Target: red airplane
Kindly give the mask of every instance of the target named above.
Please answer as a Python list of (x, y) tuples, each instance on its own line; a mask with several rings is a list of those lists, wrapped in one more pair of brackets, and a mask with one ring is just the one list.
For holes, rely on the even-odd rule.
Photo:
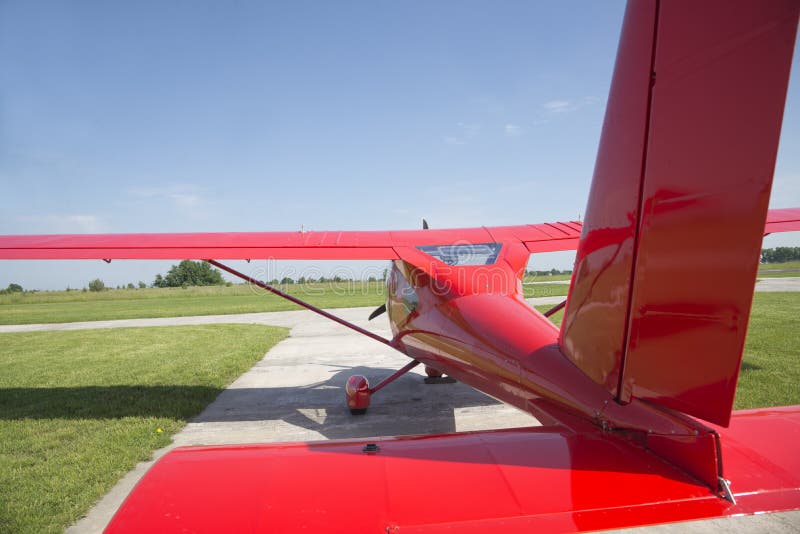
[[(347, 406), (355, 413), (364, 413), (374, 393), (415, 366), (423, 363), (429, 376), (448, 375), (536, 416), (542, 427), (404, 438), (174, 449), (154, 465), (112, 519), (108, 532), (295, 532), (305, 527), (330, 532), (555, 531), (592, 530), (800, 508), (800, 406), (732, 412), (763, 234), (800, 230), (800, 208), (768, 211), (768, 205), (800, 6), (797, 0), (674, 1), (636, 0), (627, 6), (585, 222), (443, 230), (346, 232), (0, 236), (0, 259), (200, 259), (390, 346), (412, 358), (406, 366), (372, 387), (362, 375), (346, 381)], [(295, 259), (392, 259), (387, 303), (372, 314), (387, 311), (394, 337), (383, 338), (236, 271), (217, 260), (260, 258)], [(530, 253), (578, 249), (568, 300), (542, 315), (523, 299), (521, 281)], [(563, 306), (566, 310), (560, 330), (546, 318)]]

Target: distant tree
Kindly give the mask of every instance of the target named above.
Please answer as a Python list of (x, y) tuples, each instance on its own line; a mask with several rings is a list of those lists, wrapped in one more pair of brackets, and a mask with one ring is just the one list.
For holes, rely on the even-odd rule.
[(180, 287), (197, 286), (224, 285), (225, 281), (219, 271), (211, 267), (208, 263), (188, 260), (184, 260), (177, 265), (173, 265), (165, 276), (156, 275), (153, 285), (156, 287)]
[(761, 255), (761, 263), (782, 263), (800, 260), (800, 247), (778, 247), (773, 249), (763, 249)]
[(280, 283), (281, 285), (285, 285), (294, 284), (295, 283), (293, 279), (289, 277), (285, 277), (281, 279)]
[(128, 283), (126, 287), (128, 288), (126, 289), (135, 289), (135, 287), (133, 283)]
[(326, 277), (322, 276), (321, 276), (318, 281), (321, 283), (325, 283), (329, 281), (328, 280)]
[(139, 289), (145, 289), (147, 286), (147, 284), (143, 281), (139, 281), (138, 284)]
[(8, 293), (16, 293), (23, 292), (23, 288), (21, 285), (14, 283), (10, 283), (7, 288), (6, 291)]
[(301, 276), (297, 281), (298, 284), (303, 284), (307, 283), (307, 279), (303, 276)]
[(103, 281), (99, 279), (95, 279), (91, 281), (90, 281), (88, 285), (89, 290), (92, 291), (99, 292), (105, 290), (105, 285)]
[(372, 283), (377, 282), (376, 278), (373, 276), (369, 276), (368, 281), (368, 282)]

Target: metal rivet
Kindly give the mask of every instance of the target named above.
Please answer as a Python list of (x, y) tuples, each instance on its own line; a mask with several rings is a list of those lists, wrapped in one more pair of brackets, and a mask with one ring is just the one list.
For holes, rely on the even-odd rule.
[(378, 445), (374, 443), (369, 443), (364, 446), (362, 450), (363, 452), (368, 454), (372, 454), (376, 453), (380, 451), (380, 449)]

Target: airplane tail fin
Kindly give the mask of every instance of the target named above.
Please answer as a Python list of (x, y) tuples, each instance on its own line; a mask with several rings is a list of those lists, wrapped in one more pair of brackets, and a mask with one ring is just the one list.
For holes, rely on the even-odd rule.
[(559, 342), (565, 355), (624, 404), (637, 397), (725, 426), (729, 423), (752, 299), (778, 144), (800, 5), (796, 0), (718, 0), (705, 2), (653, 0), (628, 3), (581, 239)]

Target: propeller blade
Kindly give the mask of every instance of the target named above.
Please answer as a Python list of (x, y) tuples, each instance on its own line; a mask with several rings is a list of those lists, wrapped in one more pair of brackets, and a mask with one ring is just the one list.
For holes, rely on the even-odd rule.
[(382, 305), (374, 310), (370, 315), (368, 319), (370, 321), (385, 312), (386, 312), (386, 304), (382, 304)]

